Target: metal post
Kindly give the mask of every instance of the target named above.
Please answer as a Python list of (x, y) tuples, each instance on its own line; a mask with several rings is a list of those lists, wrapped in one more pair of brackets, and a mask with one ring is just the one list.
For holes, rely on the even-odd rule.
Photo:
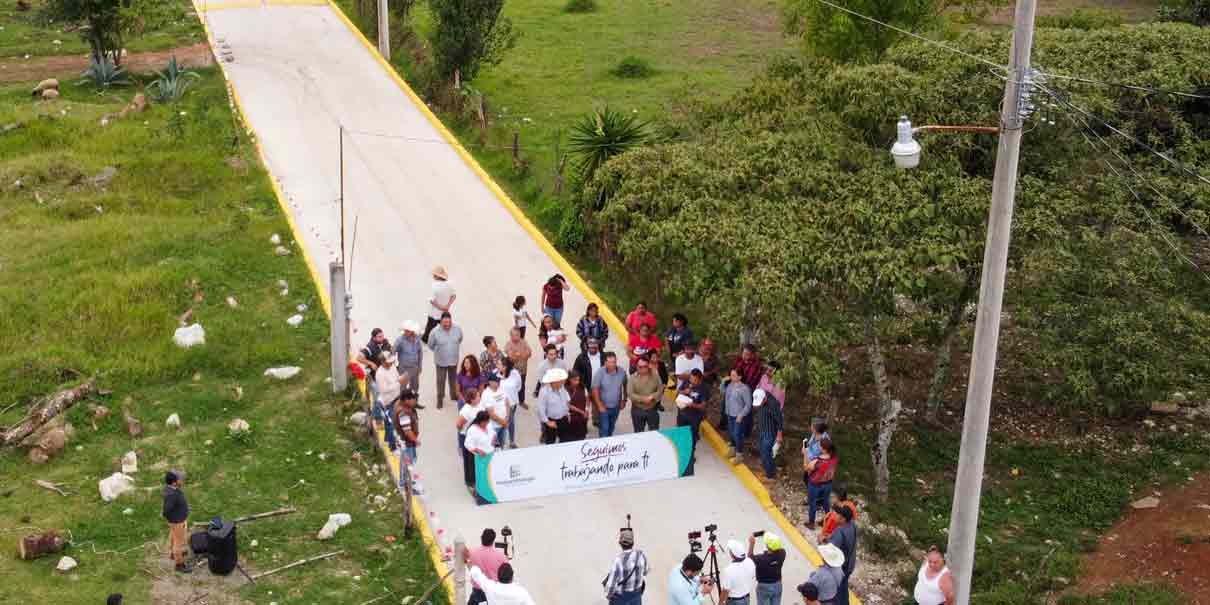
[(377, 20), (378, 26), (378, 49), (383, 58), (389, 61), (391, 56), (390, 50), (389, 15), (388, 0), (378, 0)]
[(454, 598), (453, 602), (456, 604), (466, 603), (468, 598), (466, 591), (466, 572), (465, 557), (466, 545), (464, 540), (460, 535), (455, 539), (454, 548)]
[(1017, 0), (1011, 56), (1001, 116), (1001, 130), (995, 170), (979, 301), (958, 469), (950, 523), (947, 563), (953, 575), (957, 605), (969, 605), (980, 504), (980, 499), (999, 332), (1023, 121), (1021, 102), (1030, 61), (1036, 0)]
[(347, 295), (344, 264), (338, 262), (330, 262), (329, 290), (333, 303), (331, 307), (331, 317), (330, 350), (333, 393), (342, 393), (347, 387), (347, 367), (349, 360), (350, 349), (349, 342), (349, 305), (345, 303), (350, 300)]
[[(345, 261), (346, 248), (345, 243), (345, 232), (344, 183), (345, 177), (344, 173), (343, 134), (343, 124), (338, 124), (339, 130), (338, 154), (339, 160), (339, 196), (340, 230), (340, 242), (341, 248), (340, 261), (343, 265)], [(334, 297), (332, 300), (341, 300)]]

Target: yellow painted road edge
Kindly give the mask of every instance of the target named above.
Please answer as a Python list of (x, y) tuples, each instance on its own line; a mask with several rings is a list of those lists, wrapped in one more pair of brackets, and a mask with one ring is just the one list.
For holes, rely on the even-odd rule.
[[(220, 59), (214, 52), (214, 38), (204, 15), (206, 11), (200, 8), (195, 0), (195, 10), (203, 27), (216, 62), (223, 74), (227, 89), (233, 104), (243, 124), (254, 143), (262, 165), (265, 169), (282, 212), (287, 220), (295, 241), (303, 252), (304, 257), (321, 300), (321, 305), (327, 317), (331, 318), (330, 299), (325, 289), (316, 264), (307, 250), (286, 199), (276, 179), (272, 174), (260, 139), (253, 129), (238, 95), (230, 81)], [(413, 496), (411, 509), (415, 523), (420, 529), (422, 537), (438, 578), (446, 577), (448, 568), (442, 557), (440, 546), (431, 527), (423, 505), (418, 497)], [(383, 453), (392, 472), (394, 480), (398, 482), (398, 463), (393, 456), (388, 456)], [(454, 590), (452, 574), (444, 584), (450, 602), (453, 602)], [(379, 448), (385, 452), (386, 445), (381, 435), (378, 436)], [(285, 4), (299, 4), (290, 0), (273, 0)]]
[[(355, 25), (335, 2), (328, 0), (328, 4), (390, 77), (496, 197), (502, 205), (550, 258), (563, 273), (588, 299), (597, 301), (602, 315), (615, 333), (621, 335), (627, 333), (624, 324), (572, 265), (563, 257), (509, 196), (480, 165), (402, 78), (389, 62)], [(790, 542), (817, 568), (824, 564), (816, 549), (784, 515), (771, 500), (768, 491), (746, 465), (733, 465), (726, 457), (727, 446), (717, 431), (707, 422), (702, 422), (701, 432), (705, 439), (774, 520)], [(861, 601), (850, 590), (850, 603), (861, 605)]]

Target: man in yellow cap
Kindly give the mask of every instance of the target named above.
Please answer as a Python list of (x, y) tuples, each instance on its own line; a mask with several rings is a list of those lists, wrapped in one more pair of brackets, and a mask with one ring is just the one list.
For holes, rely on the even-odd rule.
[[(778, 536), (769, 532), (757, 532), (750, 537), (748, 543), (748, 555), (755, 565), (757, 586), (755, 592), (755, 605), (780, 605), (782, 594), (782, 570), (786, 557), (786, 553)], [(764, 553), (754, 554), (755, 546), (760, 537), (764, 544)]]

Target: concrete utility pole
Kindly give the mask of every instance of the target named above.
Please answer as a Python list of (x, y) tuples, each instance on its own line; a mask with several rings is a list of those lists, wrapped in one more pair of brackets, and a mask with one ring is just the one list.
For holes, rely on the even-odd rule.
[(378, 49), (381, 55), (389, 61), (391, 56), (390, 49), (389, 16), (388, 0), (378, 0), (377, 20), (378, 26)]
[(979, 301), (958, 470), (951, 516), (947, 561), (954, 579), (957, 605), (969, 605), (976, 543), (982, 481), (1000, 326), (1000, 322), (1023, 124), (1024, 98), (1028, 91), (1027, 83), (1033, 34), (1036, 0), (1017, 0), (1011, 56), (1002, 110), (1000, 139), (996, 162)]
[(466, 603), (468, 598), (466, 591), (466, 581), (467, 569), (465, 561), (466, 544), (462, 536), (460, 535), (456, 537), (454, 547), (454, 587), (455, 591), (454, 598), (454, 604)]
[(338, 261), (330, 262), (330, 271), (329, 292), (331, 296), (331, 319), (330, 350), (333, 393), (343, 392), (347, 387), (347, 369), (350, 351), (349, 340), (349, 311), (351, 300), (347, 295), (344, 264)]

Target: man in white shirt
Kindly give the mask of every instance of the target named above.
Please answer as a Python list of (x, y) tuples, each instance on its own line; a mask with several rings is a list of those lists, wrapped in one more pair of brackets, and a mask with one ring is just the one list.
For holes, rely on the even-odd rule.
[(431, 273), (434, 280), (432, 284), (432, 294), (428, 302), (430, 307), (425, 329), (421, 340), (427, 344), (429, 334), (440, 321), (443, 313), (449, 312), (456, 298), (455, 291), (448, 279), (448, 274), (443, 266), (435, 266)]
[(535, 605), (529, 593), (524, 587), (512, 583), (514, 572), (510, 563), (503, 563), (497, 573), (499, 581), (492, 581), (477, 567), (470, 567), (469, 576), (486, 594), (488, 605)]
[(696, 343), (690, 341), (684, 343), (681, 353), (676, 358), (674, 368), (674, 373), (677, 378), (678, 389), (683, 388), (684, 384), (688, 383), (690, 374), (694, 368), (704, 372), (704, 360), (696, 354)]
[(483, 390), (481, 398), (483, 409), (488, 412), (491, 419), (489, 430), (493, 433), (498, 446), (502, 446), (507, 443), (505, 433), (509, 423), (510, 407), (508, 397), (501, 387), (501, 378), (497, 372), (485, 370), (487, 383)]
[(756, 586), (756, 571), (754, 562), (747, 555), (746, 550), (742, 544), (735, 540), (729, 540), (727, 544), (727, 550), (733, 561), (720, 573), (720, 603), (731, 605), (749, 605), (750, 597)]

